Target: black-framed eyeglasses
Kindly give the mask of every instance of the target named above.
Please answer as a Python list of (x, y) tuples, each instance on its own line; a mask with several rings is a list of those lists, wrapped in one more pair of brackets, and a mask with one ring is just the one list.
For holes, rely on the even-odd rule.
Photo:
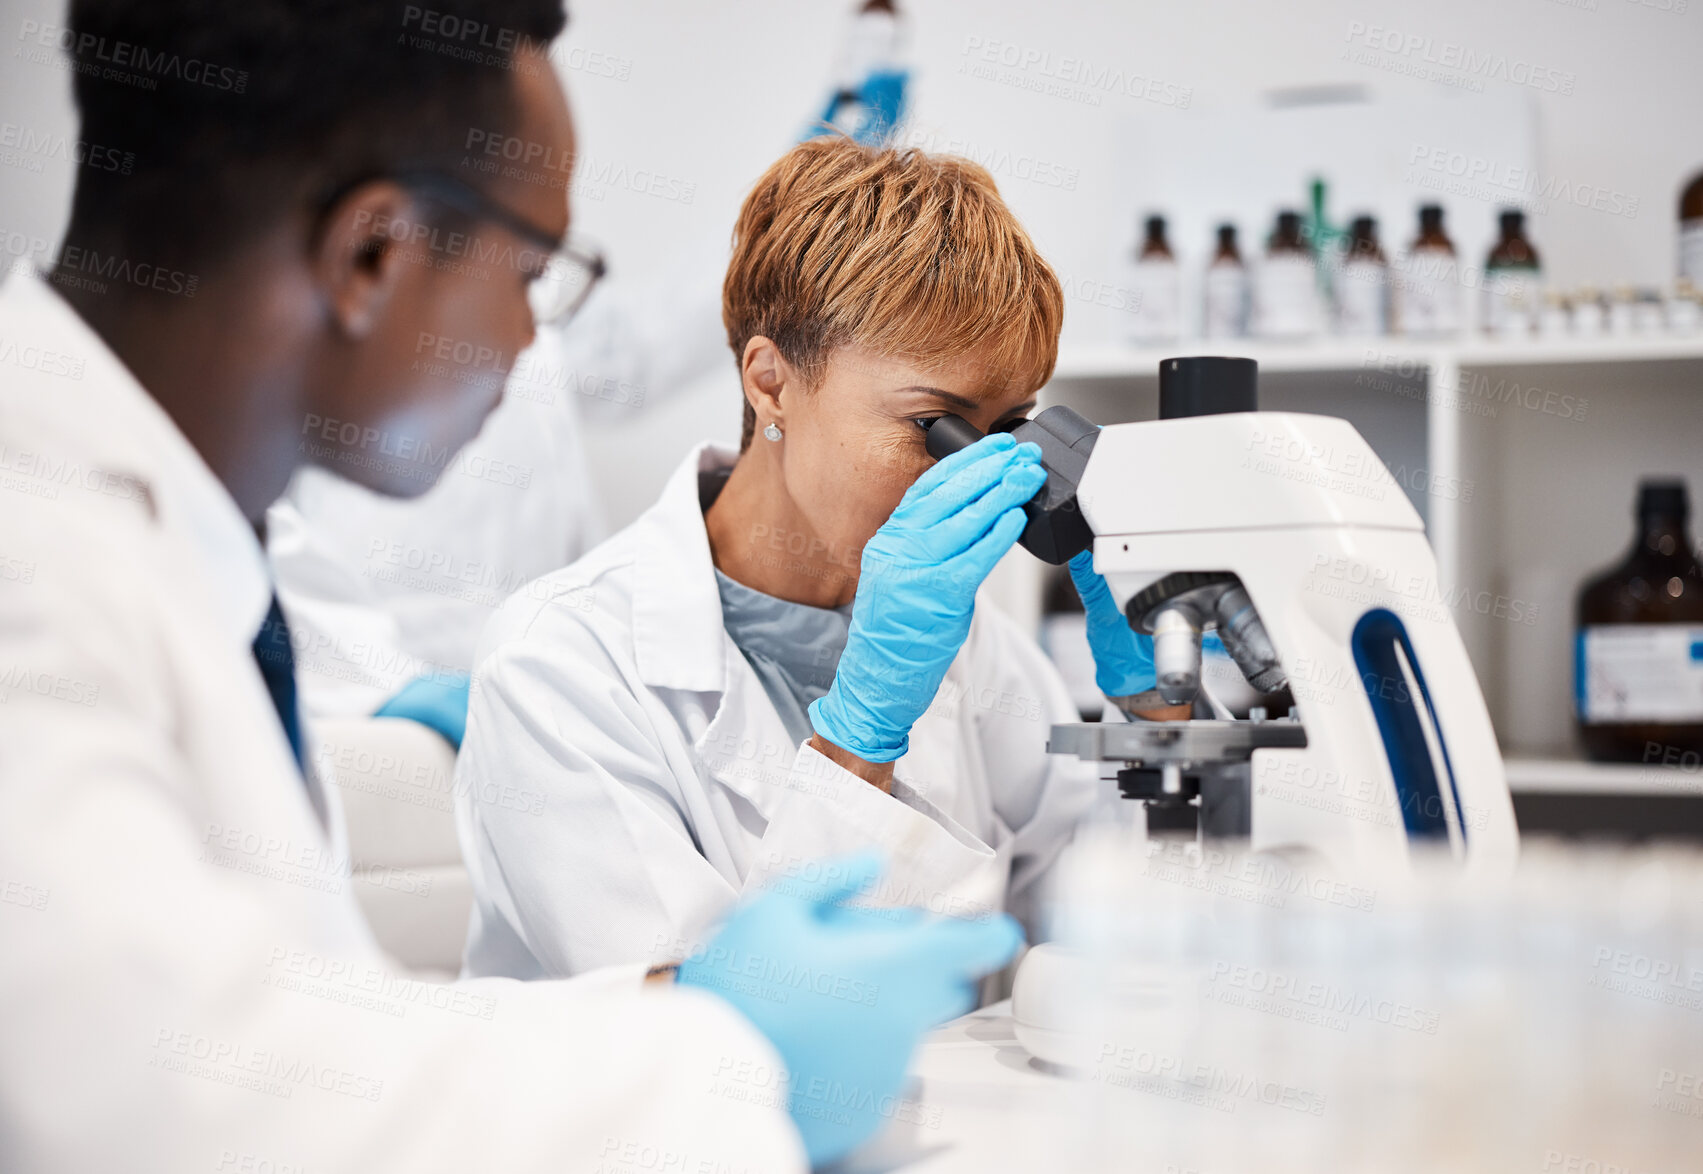
[(596, 285), (608, 272), (602, 253), (588, 244), (578, 243), (570, 238), (550, 254), (544, 271), (528, 284), (528, 298), (536, 325), (562, 325), (574, 317), (583, 306)]
[(327, 211), (336, 200), (361, 183), (388, 178), (419, 195), (474, 218), (494, 222), (536, 247), (543, 261), (528, 284), (528, 299), (535, 325), (561, 325), (580, 311), (598, 281), (607, 274), (607, 264), (598, 248), (571, 235), (565, 240), (502, 204), (476, 186), (446, 172), (431, 170), (407, 170), (384, 175), (376, 175), (345, 185), (321, 204)]

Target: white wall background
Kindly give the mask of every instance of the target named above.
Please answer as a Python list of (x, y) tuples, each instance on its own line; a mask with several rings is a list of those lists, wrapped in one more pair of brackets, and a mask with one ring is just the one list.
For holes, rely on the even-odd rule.
[[(1382, 95), (1449, 95), (1454, 88), (1392, 71), (1421, 55), (1373, 52), (1381, 67), (1344, 59), (1359, 25), (1430, 39), (1435, 55), (1449, 45), (1572, 77), (1571, 95), (1485, 77), (1486, 92), (1530, 93), (1537, 107), (1539, 170), (1575, 186), (1592, 185), (1638, 197), (1638, 214), (1620, 217), (1556, 202), (1532, 228), (1555, 279), (1660, 283), (1672, 275), (1676, 200), (1683, 178), (1703, 168), (1703, 3), (1672, 11), (1682, 0), (1588, 0), (1589, 8), (1541, 0), (1430, 0), (1426, 3), (1355, 0), (1194, 0), (1182, 4), (1112, 3), (1101, 0), (915, 0), (909, 5), (915, 66), (914, 113), (934, 143), (1018, 158), (1032, 158), (1081, 173), (1074, 192), (995, 169), (1008, 199), (1062, 271), (1088, 272), (1104, 267), (1108, 234), (1127, 234), (1143, 196), (1113, 187), (1114, 153), (1128, 120), (1176, 115), (1174, 107), (1088, 86), (1097, 106), (970, 75), (982, 46), (1049, 56), (1054, 70), (1072, 58), (1190, 92), (1193, 111), (1215, 111), (1253, 105), (1272, 89), (1335, 83), (1358, 84)], [(699, 183), (690, 208), (658, 208), (656, 200), (631, 199), (584, 206), (584, 220), (621, 245), (628, 265), (652, 265), (695, 233), (725, 232), (744, 186), (795, 135), (803, 112), (816, 103), (846, 0), (748, 0), (726, 5), (694, 5), (675, 0), (585, 0), (575, 5), (570, 41), (632, 59), (628, 83), (570, 74), (590, 153), (653, 163)], [(1012, 72), (1037, 83), (1046, 80), (1039, 65)]]
[[(1144, 120), (1221, 116), (1263, 106), (1270, 90), (1322, 85), (1359, 85), (1378, 101), (1446, 101), (1463, 87), (1406, 73), (1446, 53), (1491, 60), (1491, 76), (1450, 68), (1491, 101), (1531, 103), (1536, 175), (1553, 186), (1613, 193), (1622, 215), (1552, 199), (1530, 228), (1554, 282), (1665, 284), (1672, 277), (1677, 194), (1686, 177), (1703, 169), (1703, 0), (1288, 0), (1197, 0), (1168, 4), (1079, 0), (909, 0), (915, 129), (924, 144), (988, 159), (1008, 199), (1062, 274), (1076, 281), (1116, 281), (1114, 258), (1149, 199), (1140, 189), (1141, 160), (1122, 157)], [(613, 183), (581, 183), (577, 223), (604, 242), (623, 279), (661, 278), (727, 234), (744, 189), (794, 138), (818, 105), (850, 0), (575, 0), (562, 58), (588, 163), (658, 174), (672, 199)], [(725, 376), (613, 425), (596, 459), (617, 521), (636, 513), (689, 438), (710, 431), (726, 437), (736, 425), (736, 390)], [(0, 25), (0, 122), (68, 133), (73, 125), (65, 74), (15, 56), (23, 20), (57, 21), (61, 5), (51, 0), (5, 0)], [(37, 173), (0, 155), (0, 231), (51, 241), (62, 228), (72, 175), (54, 160)], [(1090, 339), (1109, 328), (1103, 314), (1079, 300), (1067, 320), (1067, 338)], [(1034, 90), (1085, 66), (1092, 75), (1143, 79), (1120, 88), (1077, 79), (1063, 97)], [(1385, 223), (1386, 241), (1406, 242), (1411, 223)], [(1510, 81), (1533, 72), (1570, 94)], [(1482, 200), (1484, 232), (1496, 204)], [(994, 66), (981, 53), (1020, 64)]]

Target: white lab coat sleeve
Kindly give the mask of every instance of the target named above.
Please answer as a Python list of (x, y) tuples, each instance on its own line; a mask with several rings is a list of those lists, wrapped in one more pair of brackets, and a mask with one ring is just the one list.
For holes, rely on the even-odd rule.
[[(32, 900), (0, 903), (0, 1099), (5, 1105), (4, 1165), (18, 1171), (262, 1168), (363, 1172), (590, 1171), (640, 1152), (680, 1154), (681, 1168), (802, 1170), (803, 1153), (785, 1113), (748, 1087), (752, 1071), (776, 1072), (774, 1051), (725, 1004), (695, 991), (642, 989), (630, 974), (528, 984), (495, 981), (440, 987), (408, 981), (373, 946), (346, 883), (320, 892), (206, 861), (205, 813), (170, 717), (178, 700), (162, 688), (160, 635), (112, 584), (112, 563), (45, 562), (30, 585), (0, 585), (0, 647), (36, 681), (65, 682), (65, 687), (14, 689), (0, 706), (0, 883)], [(327, 981), (303, 982), (294, 958), (305, 956)]]
[(853, 774), (804, 742), (799, 748), (770, 816), (747, 885), (809, 881), (822, 862), (875, 849), (888, 863), (881, 881), (865, 898), (874, 904), (920, 906), (939, 913), (976, 917), (1004, 907), (1006, 883), (1004, 845), (988, 843), (931, 802), (922, 789), (896, 771), (890, 794)]
[[(596, 635), (587, 626), (571, 620), (549, 625), (550, 635), (500, 641), (483, 656), (474, 674), (467, 733), (455, 770), (458, 824), (481, 916), (501, 916), (545, 974), (565, 975), (612, 963), (678, 961), (733, 904), (738, 890), (701, 855), (687, 824), (688, 803), (676, 774), (691, 767), (670, 759), (639, 691), (630, 686)], [(470, 973), (514, 973), (513, 961), (468, 955)]]
[(940, 912), (971, 916), (1003, 907), (1032, 922), (1034, 892), (1092, 804), (1098, 773), (1092, 765), (1045, 752), (1051, 724), (1078, 720), (1066, 686), (1047, 656), (997, 606), (980, 607), (963, 692), (956, 703), (972, 708), (983, 781), (989, 790), (998, 826), (991, 844), (928, 801), (927, 779), (909, 778), (906, 759), (899, 762), (891, 797), (866, 783), (804, 744), (794, 762), (783, 799), (772, 814), (758, 865), (761, 872), (791, 877), (818, 860), (877, 845), (890, 857), (891, 869), (874, 896), (878, 903), (922, 905)]
[(1046, 751), (1051, 726), (1081, 720), (1066, 683), (1044, 651), (1008, 615), (990, 604), (977, 609), (987, 638), (978, 648), (975, 669), (978, 679), (988, 683), (972, 701), (978, 705), (977, 727), (995, 809), (1013, 833), (1010, 892), (1012, 910), (1030, 917), (1037, 888), (1092, 807), (1100, 782), (1098, 765)]

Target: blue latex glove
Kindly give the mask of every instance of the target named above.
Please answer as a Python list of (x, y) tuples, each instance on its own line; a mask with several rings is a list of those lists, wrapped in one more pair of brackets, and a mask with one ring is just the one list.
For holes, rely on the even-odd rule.
[[(1086, 613), (1088, 638), (1096, 666), (1096, 684), (1107, 697), (1132, 696), (1156, 687), (1152, 636), (1134, 632), (1117, 605), (1104, 578), (1093, 569), (1093, 554), (1089, 549), (1070, 559), (1068, 566)], [(1215, 632), (1207, 632), (1201, 641), (1204, 655), (1229, 656)]]
[(855, 103), (863, 114), (859, 125), (848, 129), (848, 135), (861, 145), (879, 147), (885, 145), (903, 118), (909, 74), (906, 70), (884, 70), (877, 69), (867, 75), (853, 95), (837, 92), (830, 97), (819, 120), (803, 135), (806, 140), (835, 132), (844, 108)]
[(893, 762), (906, 753), (910, 728), (934, 699), (946, 671), (968, 635), (977, 589), (1023, 531), (1026, 520), (1021, 508), (1046, 482), (1038, 445), (1017, 443), (1008, 433), (993, 433), (936, 463), (911, 486), (891, 516), (865, 546), (846, 644), (829, 692), (809, 706), (813, 728), (823, 738), (869, 762)]
[(901, 1092), (910, 1058), (924, 1032), (974, 1008), (976, 979), (1008, 962), (1023, 939), (1015, 921), (1001, 913), (985, 920), (934, 918), (917, 909), (861, 909), (843, 903), (878, 880), (882, 864), (873, 854), (822, 864), (823, 881), (806, 885), (788, 882), (739, 907), (707, 948), (680, 965), (677, 982), (717, 993), (747, 1017), (779, 1050), (789, 1073), (788, 1105), (813, 1167), (839, 1158), (874, 1133)]
[(469, 677), (462, 672), (413, 679), (375, 712), (374, 716), (409, 718), (436, 731), (458, 750), (464, 737), (469, 703)]
[(1104, 578), (1093, 569), (1093, 554), (1089, 549), (1070, 559), (1068, 566), (1086, 613), (1088, 638), (1096, 666), (1096, 684), (1107, 697), (1131, 696), (1157, 687), (1151, 636), (1135, 633), (1118, 607)]
[(859, 98), (866, 112), (866, 118), (851, 136), (860, 144), (872, 146), (883, 146), (897, 129), (904, 114), (905, 99), (909, 73), (903, 70), (877, 70), (867, 76), (859, 90)]

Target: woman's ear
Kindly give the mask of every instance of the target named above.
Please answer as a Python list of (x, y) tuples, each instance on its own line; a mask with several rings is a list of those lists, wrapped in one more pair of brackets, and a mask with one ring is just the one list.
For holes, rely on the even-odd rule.
[(786, 426), (785, 410), (798, 386), (798, 375), (769, 338), (759, 335), (748, 340), (741, 358), (741, 372), (744, 395), (755, 414), (757, 432), (772, 423), (784, 431)]

